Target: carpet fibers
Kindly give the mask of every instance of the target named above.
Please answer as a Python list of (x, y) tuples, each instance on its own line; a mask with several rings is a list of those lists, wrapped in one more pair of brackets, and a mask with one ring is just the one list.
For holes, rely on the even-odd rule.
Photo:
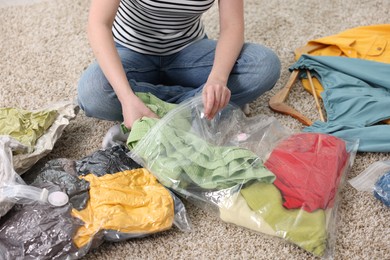
[[(0, 0), (0, 107), (15, 107), (33, 110), (61, 100), (73, 100), (76, 96), (77, 82), (81, 74), (94, 59), (86, 37), (86, 27), (89, 4), (89, 0), (48, 0), (28, 2)], [(291, 75), (287, 68), (294, 63), (294, 49), (303, 45), (309, 40), (331, 35), (359, 26), (388, 23), (390, 15), (390, 0), (316, 0), (304, 1), (292, 0), (288, 1), (274, 0), (245, 0), (246, 41), (261, 43), (273, 49), (280, 58), (282, 65), (281, 78), (273, 89), (254, 102), (250, 104), (251, 116), (262, 114), (275, 116), (286, 127), (298, 133), (303, 128), (302, 124), (290, 117), (272, 112), (268, 106), (268, 99), (285, 85)], [(193, 232), (184, 233), (175, 228), (149, 237), (116, 243), (106, 243), (88, 254), (85, 259), (314, 259), (311, 255), (298, 248), (279, 239), (252, 232), (240, 227), (222, 222), (217, 216), (186, 203), (188, 212), (193, 225)], [(346, 182), (340, 195), (340, 207), (334, 259), (390, 259), (390, 210), (368, 193), (357, 191)], [(99, 149), (105, 133), (116, 122), (108, 122), (86, 117), (82, 110), (67, 128), (51, 153), (43, 161), (58, 158), (79, 159)], [(318, 118), (313, 98), (300, 87), (294, 87), (288, 102), (298, 110), (312, 119)], [(375, 161), (390, 159), (389, 153), (358, 153), (347, 179), (353, 178)], [(217, 8), (213, 7), (204, 17), (209, 37), (216, 38), (218, 34), (218, 17)]]

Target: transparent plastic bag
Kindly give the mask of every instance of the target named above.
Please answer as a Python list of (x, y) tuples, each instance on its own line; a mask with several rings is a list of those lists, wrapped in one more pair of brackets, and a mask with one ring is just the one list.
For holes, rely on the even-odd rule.
[[(301, 135), (292, 133), (280, 125), (275, 118), (261, 115), (247, 118), (239, 108), (230, 104), (211, 120), (205, 118), (203, 112), (203, 103), (201, 97), (196, 97), (183, 103), (159, 120), (144, 118), (135, 124), (147, 124), (150, 130), (140, 138), (133, 138), (131, 131), (127, 144), (130, 150), (129, 155), (138, 163), (151, 171), (161, 183), (200, 207), (217, 213), (222, 220), (262, 233), (282, 238), (317, 256), (325, 257), (333, 254), (337, 206), (337, 196), (339, 188), (353, 161), (357, 148), (357, 141), (347, 142), (328, 135), (309, 133)], [(305, 170), (301, 183), (292, 181), (281, 174), (293, 170), (298, 174), (293, 177), (298, 179), (300, 170)], [(317, 191), (328, 172), (335, 176), (328, 184), (326, 189)], [(285, 202), (289, 200), (295, 202), (294, 193), (299, 199), (295, 206), (288, 208)], [(325, 149), (329, 140), (335, 140), (329, 146)], [(282, 190), (278, 182), (288, 187)], [(310, 186), (304, 186), (310, 181)], [(313, 199), (316, 203), (310, 204)]]
[(47, 202), (48, 196), (48, 190), (44, 189), (41, 189), (34, 187), (26, 185), (13, 183), (11, 183), (0, 187), (0, 196), (13, 203), (25, 204), (30, 203), (35, 201), (46, 202)]
[[(164, 187), (145, 169), (128, 158), (124, 147), (116, 146), (107, 149), (98, 151), (77, 161), (61, 158), (48, 161), (43, 167), (35, 167), (26, 172), (30, 179), (30, 188), (36, 190), (48, 190), (48, 197), (46, 203), (40, 203), (36, 201), (26, 204), (16, 205), (7, 215), (7, 219), (0, 224), (0, 259), (28, 258), (41, 259), (77, 259), (82, 257), (105, 241), (117, 242), (135, 238), (143, 237), (170, 229), (174, 226), (183, 231), (190, 231), (191, 227), (184, 204), (175, 194)], [(50, 203), (50, 194), (65, 194), (67, 198), (61, 205)]]
[(22, 179), (13, 169), (12, 153), (16, 150), (21, 151), (25, 150), (26, 147), (9, 136), (0, 136), (0, 217), (4, 216), (12, 207), (15, 203), (22, 204), (32, 203), (36, 201), (47, 203), (48, 191), (45, 189), (41, 189), (29, 186)]
[[(0, 120), (0, 124), (8, 127), (4, 127), (0, 132), (5, 133), (17, 140), (19, 138), (26, 141), (26, 148), (22, 151), (15, 152), (13, 158), (13, 165), (16, 172), (21, 175), (29, 169), (40, 159), (47, 155), (53, 148), (58, 139), (60, 138), (65, 128), (69, 125), (70, 121), (75, 118), (78, 112), (78, 106), (72, 101), (61, 101), (49, 105), (46, 107), (36, 110), (31, 111), (16, 109), (18, 108), (2, 108), (5, 109), (11, 109), (18, 112), (6, 116)], [(18, 122), (18, 116), (22, 117), (26, 116), (20, 124), (16, 123), (10, 126), (8, 121), (17, 120), (14, 122)]]
[[(78, 248), (88, 251), (98, 246), (104, 241), (116, 242), (130, 239), (143, 237), (170, 229), (173, 225), (182, 231), (191, 231), (191, 225), (184, 204), (176, 195), (158, 183), (148, 171), (127, 156), (128, 149), (121, 145), (115, 145), (109, 148), (99, 150), (75, 162), (77, 173), (81, 178), (88, 181), (91, 185), (89, 192), (89, 200), (87, 205), (83, 210), (72, 211), (73, 216), (82, 220), (85, 224), (75, 233), (74, 240)], [(91, 218), (85, 216), (95, 216)]]
[[(73, 220), (62, 217), (71, 209), (67, 204), (68, 195), (49, 185), (39, 186), (27, 185), (25, 181), (14, 171), (12, 164), (12, 149), (23, 149), (26, 147), (8, 136), (0, 136), (0, 210), (2, 218), (0, 223), (0, 259), (29, 258), (54, 259), (58, 251), (69, 253), (65, 242), (69, 237), (67, 236), (71, 231)], [(56, 243), (49, 243), (56, 238)], [(24, 250), (27, 252), (32, 252), (32, 254), (25, 254)]]
[[(202, 200), (218, 204), (218, 197), (225, 193), (235, 193), (240, 185), (249, 180), (263, 179), (268, 182), (273, 182), (274, 176), (263, 166), (261, 156), (266, 156), (271, 150), (275, 140), (286, 136), (286, 132), (274, 118), (266, 117), (245, 120), (242, 111), (237, 107), (230, 105), (219, 113), (210, 121), (204, 117), (201, 97), (196, 97), (174, 109), (155, 124), (149, 132), (136, 144), (134, 149), (130, 149), (130, 156), (137, 162), (151, 171), (159, 180), (162, 184), (177, 191), (182, 195), (187, 195)], [(147, 123), (155, 119), (142, 119)], [(260, 140), (255, 134), (262, 133)], [(248, 133), (252, 129), (256, 129), (256, 132)], [(129, 139), (133, 138), (131, 130)], [(250, 142), (251, 138), (257, 142)], [(252, 151), (245, 147), (251, 147)]]
[[(0, 136), (0, 189), (7, 185), (11, 183), (15, 183), (17, 173), (14, 171), (12, 161), (12, 150), (22, 150), (27, 148), (20, 143), (8, 136)], [(5, 196), (0, 194), (0, 218), (6, 214), (10, 210), (15, 203), (11, 201)]]
[[(275, 174), (276, 178), (272, 186), (259, 183), (244, 187), (241, 191), (241, 195), (247, 200), (249, 206), (254, 210), (276, 231), (276, 235), (290, 241), (315, 255), (327, 258), (333, 258), (336, 235), (338, 203), (338, 194), (348, 172), (352, 165), (357, 151), (358, 141), (346, 141), (330, 135), (318, 133), (296, 133), (279, 142), (264, 163), (267, 168)], [(260, 198), (267, 196), (266, 200)]]
[[(46, 190), (41, 190), (27, 185), (18, 174), (22, 174), (32, 167), (37, 161), (49, 153), (52, 149), (71, 119), (75, 117), (77, 113), (77, 105), (71, 101), (63, 101), (52, 104), (45, 108), (33, 111), (26, 111), (20, 112), (20, 116), (29, 115), (20, 125), (9, 125), (9, 121), (16, 120), (13, 116), (17, 117), (19, 109), (12, 108), (2, 108), (6, 111), (14, 111), (1, 119), (1, 123), (4, 127), (1, 132), (10, 134), (4, 135), (0, 135), (1, 150), (0, 175), (0, 217), (4, 215), (16, 203), (23, 204), (39, 201), (45, 204), (50, 196), (51, 202), (58, 203), (56, 200), (65, 198), (65, 194), (55, 194), (51, 196)], [(28, 141), (30, 145), (24, 144), (16, 140), (13, 136), (15, 133), (15, 136)], [(33, 114), (40, 118), (40, 124), (36, 123), (30, 123), (30, 120), (34, 120)], [(23, 133), (27, 134), (31, 137), (25, 137)], [(34, 132), (39, 131), (39, 136)], [(50, 114), (44, 115), (48, 112)]]
[(356, 190), (361, 191), (368, 192), (372, 192), (375, 198), (382, 202), (382, 203), (388, 207), (390, 207), (390, 161), (385, 160), (383, 161), (379, 161), (372, 164), (366, 169), (357, 176), (349, 180), (349, 182)]

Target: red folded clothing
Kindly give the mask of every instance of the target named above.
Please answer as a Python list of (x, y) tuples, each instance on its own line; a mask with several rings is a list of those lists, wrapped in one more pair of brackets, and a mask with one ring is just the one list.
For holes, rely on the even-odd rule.
[(272, 172), (276, 175), (275, 185), (281, 192), (285, 201), (283, 205), (287, 208), (291, 209), (296, 208), (302, 208), (310, 213), (318, 208), (325, 209), (333, 206), (335, 195), (343, 172), (348, 162), (349, 155), (346, 149), (345, 142), (338, 138), (327, 134), (311, 133), (300, 133), (295, 134), (284, 140), (273, 150), (269, 158), (264, 165)]

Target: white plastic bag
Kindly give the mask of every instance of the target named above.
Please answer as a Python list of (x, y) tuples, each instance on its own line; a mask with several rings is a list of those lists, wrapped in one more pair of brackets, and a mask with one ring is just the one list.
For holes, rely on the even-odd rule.
[(390, 161), (386, 160), (382, 161), (378, 161), (372, 164), (366, 169), (357, 176), (349, 180), (349, 182), (356, 190), (360, 191), (369, 192), (373, 193), (374, 197), (378, 199), (388, 207), (390, 207)]
[(19, 175), (14, 171), (12, 160), (12, 151), (19, 150), (24, 150), (26, 147), (20, 143), (13, 139), (8, 136), (0, 136), (0, 217), (4, 216), (12, 207), (16, 203), (30, 203), (36, 201), (46, 202), (48, 195), (48, 190), (42, 189), (26, 185)]
[(29, 169), (39, 160), (51, 152), (55, 144), (62, 134), (65, 129), (69, 124), (71, 120), (75, 118), (78, 112), (78, 106), (72, 101), (61, 101), (50, 105), (37, 111), (44, 110), (56, 110), (58, 115), (52, 124), (47, 130), (37, 141), (34, 147), (34, 150), (30, 153), (21, 153), (14, 155), (13, 159), (13, 163), (15, 171), (20, 175), (21, 175)]

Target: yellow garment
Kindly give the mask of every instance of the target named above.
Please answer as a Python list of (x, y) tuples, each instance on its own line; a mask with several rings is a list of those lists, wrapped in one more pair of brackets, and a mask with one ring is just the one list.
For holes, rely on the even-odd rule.
[[(338, 34), (330, 36), (309, 41), (305, 46), (295, 50), (295, 59), (298, 60), (301, 55), (305, 53), (316, 56), (342, 56), (352, 58), (357, 58), (380, 62), (386, 63), (390, 63), (390, 24), (381, 24), (375, 25), (358, 27), (344, 31)], [(320, 83), (317, 79), (313, 78), (313, 82), (315, 87), (318, 98), (323, 89)], [(303, 78), (302, 83), (305, 89), (311, 93), (311, 88), (308, 80)]]
[(92, 174), (82, 177), (90, 183), (89, 200), (86, 208), (80, 211), (73, 209), (71, 214), (75, 217), (80, 219), (84, 222), (84, 226), (80, 227), (75, 235), (74, 240), (75, 245), (80, 248), (88, 244), (95, 234), (102, 230), (112, 230), (123, 233), (148, 234), (170, 229), (172, 225), (174, 217), (174, 204), (172, 196), (167, 189), (160, 184), (150, 172), (143, 168), (138, 169), (129, 170), (113, 174), (109, 174), (99, 177)]

